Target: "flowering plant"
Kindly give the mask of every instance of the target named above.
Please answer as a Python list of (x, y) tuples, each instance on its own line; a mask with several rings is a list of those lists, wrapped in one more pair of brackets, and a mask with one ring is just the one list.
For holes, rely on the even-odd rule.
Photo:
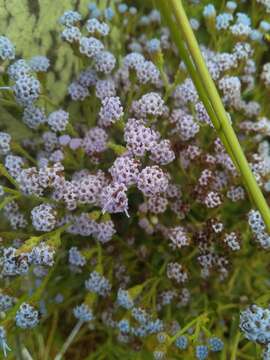
[(75, 63), (72, 78), (60, 102), (51, 95), (53, 63), (49, 56), (35, 55), (29, 59), (20, 58), (7, 34), (0, 36), (0, 107), (3, 120), (0, 124), (0, 272), (1, 276), (0, 307), (0, 343), (5, 357), (22, 359), (196, 359), (217, 358), (270, 359), (270, 326), (268, 262), (270, 220), (268, 204), (270, 188), (270, 129), (268, 93), (270, 86), (270, 64), (268, 60), (270, 21), (270, 6), (267, 1), (240, 2), (209, 3), (205, 1), (156, 0), (152, 8), (137, 7), (116, 1), (89, 4), (86, 16), (75, 10), (67, 10), (59, 18), (63, 46), (71, 48)]

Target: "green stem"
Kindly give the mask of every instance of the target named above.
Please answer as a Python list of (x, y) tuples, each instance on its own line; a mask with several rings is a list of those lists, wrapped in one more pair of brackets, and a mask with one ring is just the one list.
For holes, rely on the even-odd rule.
[(202, 83), (198, 76), (197, 71), (192, 60), (191, 59), (186, 47), (183, 42), (182, 38), (179, 34), (178, 28), (174, 22), (172, 21), (169, 3), (162, 0), (156, 0), (166, 22), (170, 28), (172, 37), (178, 48), (180, 55), (184, 62), (187, 68), (196, 88), (200, 98), (204, 105), (211, 119), (216, 130), (224, 145), (224, 146), (231, 157), (236, 167), (238, 167), (226, 138), (225, 138), (224, 134), (220, 131), (221, 129), (220, 123), (218, 119), (206, 94), (206, 90), (203, 83)]
[(241, 352), (237, 352), (237, 356), (240, 358), (250, 360), (254, 360), (254, 357), (249, 355), (243, 354)]
[(231, 360), (235, 360), (237, 359), (236, 355), (237, 356), (238, 345), (241, 337), (241, 333), (238, 331), (235, 337), (235, 339), (232, 350), (231, 356)]
[(23, 360), (33, 360), (32, 356), (31, 355), (26, 347), (23, 347), (22, 352), (22, 354)]
[(20, 144), (13, 142), (11, 146), (11, 148), (14, 152), (18, 153), (27, 159), (31, 162), (36, 165), (37, 163), (35, 159), (30, 155), (29, 156), (28, 152), (23, 149)]
[(8, 100), (3, 98), (0, 98), (0, 100), (2, 104), (3, 105), (8, 107), (12, 107), (19, 108), (18, 104), (17, 104), (13, 101)]
[(20, 338), (18, 333), (16, 331), (15, 335), (16, 351), (16, 358), (19, 360), (23, 360), (22, 354), (21, 351), (21, 343)]
[(132, 74), (131, 77), (131, 82), (130, 87), (128, 91), (126, 105), (124, 111), (124, 123), (125, 123), (128, 117), (129, 112), (134, 96), (135, 91), (136, 77), (135, 79), (134, 74)]
[(71, 136), (74, 137), (78, 137), (78, 134), (75, 130), (70, 122), (69, 122), (66, 128), (67, 133)]
[(169, 342), (169, 346), (170, 345), (175, 342), (175, 341), (178, 337), (182, 335), (191, 327), (195, 324), (196, 324), (202, 321), (202, 320), (207, 318), (207, 313), (205, 313), (192, 320), (183, 328), (178, 331), (174, 336), (170, 338)]
[(166, 72), (164, 69), (164, 59), (161, 50), (160, 50), (155, 54), (153, 56), (153, 60), (158, 69), (159, 69), (162, 82), (163, 82), (165, 89), (165, 98), (167, 98), (169, 93), (170, 93), (170, 83)]
[(41, 98), (43, 99), (53, 107), (55, 107), (56, 109), (57, 105), (57, 104), (52, 101), (49, 97), (44, 94), (41, 94), (40, 97)]
[(58, 317), (58, 313), (56, 310), (53, 315), (52, 323), (50, 331), (46, 345), (44, 357), (44, 360), (48, 360), (50, 355), (50, 352), (53, 341), (55, 335), (56, 327), (57, 329)]
[(125, 153), (127, 150), (124, 146), (116, 144), (111, 141), (107, 143), (108, 148), (109, 148), (115, 152), (117, 156), (118, 154), (119, 156)]
[(197, 88), (199, 82), (202, 82), (207, 97), (215, 114), (214, 118), (209, 112), (209, 115), (216, 129), (219, 129), (219, 135), (224, 145), (232, 159), (237, 164), (247, 190), (263, 218), (268, 231), (270, 231), (270, 211), (267, 203), (255, 179), (232, 126), (229, 120), (221, 99), (205, 63), (198, 44), (191, 27), (183, 6), (181, 0), (158, 0), (160, 4), (165, 5), (169, 2), (170, 7), (169, 10), (171, 15), (174, 14), (176, 23), (174, 23), (171, 16), (168, 18), (170, 27), (175, 30), (176, 25), (180, 30), (189, 52), (196, 70), (195, 74), (190, 74)]
[(11, 184), (13, 184), (18, 190), (19, 188), (19, 187), (15, 179), (12, 177), (2, 163), (1, 165), (0, 163), (0, 177), (1, 175), (7, 178)]
[(16, 200), (19, 196), (14, 195), (14, 196), (5, 197), (4, 199), (0, 204), (0, 210), (2, 210), (6, 205), (14, 200)]
[(46, 288), (49, 281), (50, 281), (51, 277), (54, 272), (55, 271), (58, 260), (56, 260), (55, 265), (49, 272), (46, 276), (41, 284), (37, 289), (34, 294), (30, 296), (27, 294), (22, 296), (15, 305), (16, 306), (12, 307), (10, 311), (6, 313), (6, 317), (0, 322), (0, 326), (7, 327), (11, 326), (13, 320), (20, 306), (23, 302), (32, 303), (30, 304), (36, 305), (40, 300)]
[(71, 332), (67, 339), (63, 345), (62, 349), (60, 351), (56, 356), (54, 360), (61, 360), (66, 351), (69, 347), (78, 333), (83, 323), (82, 321), (78, 321)]

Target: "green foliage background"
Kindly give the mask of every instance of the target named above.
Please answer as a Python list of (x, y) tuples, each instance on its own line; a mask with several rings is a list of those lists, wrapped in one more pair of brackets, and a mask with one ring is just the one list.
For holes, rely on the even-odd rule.
[(65, 87), (75, 66), (71, 48), (60, 40), (61, 27), (58, 23), (58, 20), (65, 10), (76, 9), (86, 16), (87, 10), (87, 4), (91, 1), (87, 0), (0, 0), (0, 33), (9, 37), (16, 46), (17, 56), (21, 56), (27, 59), (35, 55), (46, 55), (51, 61), (51, 69), (48, 82), (53, 83), (53, 87), (48, 86), (54, 97), (60, 99), (64, 96)]
[[(54, 87), (48, 86), (55, 99), (60, 100), (64, 97), (67, 83), (76, 67), (70, 46), (62, 41), (60, 37), (62, 28), (58, 22), (59, 17), (67, 10), (77, 10), (83, 15), (87, 15), (88, 11), (87, 6), (92, 0), (0, 0), (0, 34), (8, 36), (12, 42), (16, 45), (17, 56), (20, 56), (26, 59), (36, 55), (45, 55), (51, 60), (51, 70), (49, 74), (48, 81)], [(150, 1), (126, 1), (131, 5), (135, 5), (139, 8), (149, 5)], [(117, 1), (98, 0), (91, 2), (96, 2), (101, 8), (107, 6), (109, 2), (113, 6)]]

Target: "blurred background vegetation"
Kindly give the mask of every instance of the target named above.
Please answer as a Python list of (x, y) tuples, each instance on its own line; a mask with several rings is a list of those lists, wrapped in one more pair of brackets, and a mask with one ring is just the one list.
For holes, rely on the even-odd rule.
[(74, 58), (72, 54), (71, 48), (60, 39), (61, 27), (58, 22), (58, 18), (62, 15), (64, 11), (71, 9), (76, 9), (83, 14), (87, 14), (87, 6), (90, 0), (0, 0), (0, 33), (9, 37), (16, 46), (16, 51), (18, 55), (27, 59), (36, 55), (45, 55), (51, 60), (51, 69), (48, 81), (54, 84), (52, 92), (54, 96), (61, 97), (61, 93), (65, 91), (62, 84), (66, 84), (72, 71)]
[[(28, 59), (36, 55), (45, 55), (50, 59), (51, 63), (51, 72), (50, 70), (48, 81), (54, 85), (51, 91), (53, 96), (61, 99), (66, 89), (62, 86), (67, 84), (72, 72), (75, 70), (74, 57), (70, 46), (66, 43), (62, 42), (60, 36), (62, 28), (58, 22), (59, 17), (67, 10), (77, 10), (86, 16), (88, 12), (88, 3), (93, 2), (99, 3), (101, 6), (105, 6), (112, 1), (102, 0), (97, 1), (85, 0), (0, 0), (0, 34), (8, 36), (16, 46), (16, 52), (18, 57), (22, 57)], [(133, 5), (139, 8), (150, 4), (151, 0), (126, 1), (131, 5)]]

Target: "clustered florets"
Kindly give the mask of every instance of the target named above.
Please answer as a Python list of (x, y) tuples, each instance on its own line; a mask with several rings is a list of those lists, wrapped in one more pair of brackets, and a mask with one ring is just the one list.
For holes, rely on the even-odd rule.
[(65, 130), (67, 126), (69, 117), (69, 114), (65, 111), (61, 109), (53, 112), (49, 115), (47, 120), (50, 127), (54, 132), (61, 132)]
[(128, 149), (136, 156), (144, 156), (147, 151), (151, 151), (153, 147), (157, 144), (160, 136), (155, 130), (145, 126), (143, 120), (129, 119), (125, 127), (124, 138), (127, 144)]
[(48, 58), (45, 56), (35, 56), (31, 58), (29, 62), (29, 67), (30, 65), (31, 70), (38, 73), (39, 72), (47, 72), (50, 66), (50, 62)]
[(188, 276), (182, 265), (177, 263), (169, 263), (167, 267), (167, 274), (168, 278), (174, 280), (178, 283), (183, 283), (187, 281), (188, 277)]
[(37, 100), (40, 94), (40, 84), (38, 80), (35, 77), (31, 76), (27, 76), (23, 77), (19, 77), (16, 81), (14, 86), (13, 87), (14, 94), (18, 103), (23, 106), (28, 106), (36, 100)]
[(17, 326), (23, 329), (32, 328), (36, 326), (39, 321), (39, 316), (38, 311), (34, 309), (34, 307), (26, 303), (22, 303), (19, 308), (17, 312), (15, 317)]
[(33, 129), (37, 129), (40, 125), (45, 124), (47, 120), (44, 109), (34, 106), (31, 104), (24, 109), (23, 118), (24, 123), (28, 126)]
[(15, 57), (15, 48), (13, 44), (8, 38), (4, 36), (0, 36), (0, 58), (3, 60), (10, 59), (14, 59)]
[(85, 281), (85, 286), (88, 291), (99, 294), (99, 295), (104, 297), (108, 295), (108, 294), (111, 290), (111, 286), (109, 282), (105, 277), (100, 275), (98, 272), (95, 271), (91, 273), (89, 279)]
[(119, 183), (112, 183), (104, 188), (101, 193), (100, 197), (100, 201), (102, 208), (102, 212), (115, 213), (124, 212), (128, 217), (128, 200), (126, 192), (127, 192), (127, 188), (125, 184)]
[(137, 101), (133, 103), (133, 107), (134, 111), (139, 118), (154, 117), (160, 116), (164, 113), (165, 109), (164, 106), (164, 102), (161, 97), (158, 93), (151, 92), (144, 95)]
[(270, 237), (268, 233), (267, 233), (265, 229), (265, 225), (261, 216), (259, 212), (254, 210), (251, 210), (248, 215), (248, 221), (253, 234), (254, 234), (255, 240), (259, 243), (262, 248), (268, 249), (270, 246)]
[(142, 170), (138, 176), (137, 183), (138, 188), (146, 197), (150, 197), (165, 192), (169, 184), (168, 175), (162, 171), (163, 170), (156, 165), (149, 167), (151, 166), (146, 167)]
[(264, 344), (268, 343), (270, 339), (270, 333), (269, 329), (270, 319), (270, 310), (262, 308), (256, 305), (251, 305), (249, 308), (241, 312), (240, 319), (240, 327), (244, 334), (246, 338), (252, 341)]
[(0, 153), (1, 155), (5, 155), (9, 153), (10, 149), (11, 136), (7, 133), (3, 132), (0, 132)]
[(42, 204), (32, 209), (31, 213), (33, 226), (36, 230), (44, 232), (48, 232), (54, 229), (56, 224), (56, 212), (52, 206), (48, 204)]
[(94, 317), (92, 313), (92, 311), (86, 304), (82, 304), (80, 305), (75, 307), (73, 310), (74, 315), (79, 321), (84, 322), (89, 322), (94, 319)]
[(102, 105), (99, 112), (99, 120), (98, 122), (99, 126), (104, 127), (110, 126), (118, 120), (120, 120), (123, 115), (123, 108), (121, 104), (120, 99), (119, 97), (107, 97), (103, 99), (102, 100)]
[(81, 53), (82, 54), (86, 55), (89, 58), (93, 58), (99, 54), (104, 48), (104, 47), (101, 41), (93, 37), (81, 37), (79, 41), (80, 45), (79, 49)]

